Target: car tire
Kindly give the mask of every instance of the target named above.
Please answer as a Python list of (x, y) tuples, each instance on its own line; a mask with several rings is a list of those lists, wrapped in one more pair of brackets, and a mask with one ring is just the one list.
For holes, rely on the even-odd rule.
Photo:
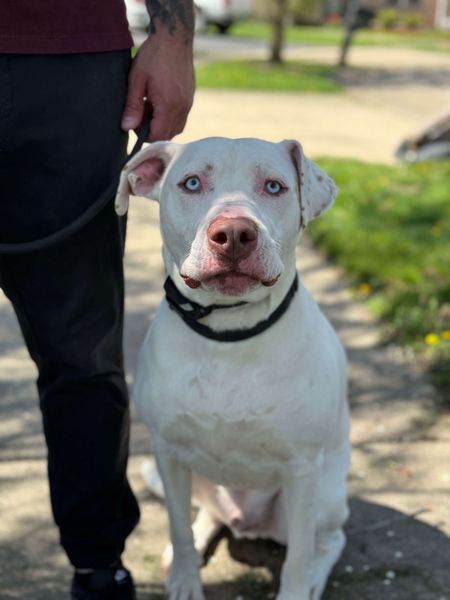
[(227, 34), (231, 26), (231, 23), (217, 23), (216, 25), (220, 34), (223, 35)]

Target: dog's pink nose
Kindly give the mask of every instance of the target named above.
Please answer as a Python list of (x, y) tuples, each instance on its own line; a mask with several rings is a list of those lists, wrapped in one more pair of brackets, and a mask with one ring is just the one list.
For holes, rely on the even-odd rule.
[(258, 235), (256, 226), (250, 219), (243, 217), (235, 217), (231, 218), (221, 217), (217, 217), (209, 226), (207, 233), (209, 248), (216, 254), (232, 260), (240, 259), (248, 257), (256, 248)]

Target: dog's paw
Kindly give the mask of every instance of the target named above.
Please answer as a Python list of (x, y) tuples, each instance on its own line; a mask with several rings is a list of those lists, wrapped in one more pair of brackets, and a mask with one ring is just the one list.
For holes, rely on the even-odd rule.
[(199, 575), (179, 573), (174, 577), (170, 576), (166, 586), (168, 596), (168, 600), (205, 600)]

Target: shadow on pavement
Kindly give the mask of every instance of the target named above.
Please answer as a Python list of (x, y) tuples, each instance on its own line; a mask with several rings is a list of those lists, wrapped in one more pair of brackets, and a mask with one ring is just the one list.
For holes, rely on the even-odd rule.
[(351, 67), (338, 72), (336, 76), (337, 81), (346, 87), (358, 87), (358, 88), (375, 86), (379, 87), (386, 86), (394, 86), (398, 87), (416, 85), (421, 85), (434, 87), (450, 85), (450, 69), (442, 68), (437, 68), (431, 69), (423, 67), (415, 67), (398, 69), (380, 68), (361, 68)]
[[(347, 545), (341, 558), (329, 579), (323, 600), (355, 600), (363, 598), (369, 600), (440, 600), (450, 588), (450, 574), (448, 570), (448, 557), (450, 553), (450, 539), (437, 529), (395, 510), (354, 498), (351, 501), (351, 516), (347, 524)], [(253, 578), (250, 572), (232, 583), (220, 583), (205, 586), (207, 598), (211, 600), (234, 600), (238, 594), (244, 598), (256, 600), (274, 597), (277, 589), (285, 553), (285, 548), (270, 541), (237, 541), (225, 533), (230, 554), (233, 559), (252, 567), (264, 566), (271, 575), (267, 578)]]
[[(342, 557), (331, 575), (322, 600), (362, 600), (437, 600), (446, 599), (450, 584), (448, 561), (450, 554), (450, 540), (437, 529), (398, 511), (353, 497), (351, 501), (351, 516), (346, 526), (348, 541)], [(0, 546), (0, 599), (43, 600), (66, 600), (70, 571), (54, 539), (56, 532), (46, 524), (30, 516), (22, 525), (20, 537), (4, 541)], [(268, 541), (237, 541), (224, 534), (231, 558), (239, 564), (238, 575), (231, 573), (205, 585), (206, 600), (235, 600), (239, 596), (247, 600), (264, 600), (275, 597), (284, 555), (284, 547)], [(161, 600), (165, 597), (163, 580), (147, 582), (138, 581), (138, 600)], [(204, 569), (205, 576), (210, 567)], [(30, 556), (32, 548), (35, 553)]]

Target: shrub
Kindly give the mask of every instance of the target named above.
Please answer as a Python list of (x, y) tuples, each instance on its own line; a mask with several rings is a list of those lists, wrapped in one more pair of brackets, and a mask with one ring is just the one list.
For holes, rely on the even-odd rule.
[(385, 29), (392, 29), (399, 23), (400, 19), (400, 12), (393, 8), (387, 8), (385, 9), (381, 9), (377, 14), (377, 20), (381, 27)]
[(423, 22), (423, 17), (420, 13), (414, 12), (409, 12), (401, 14), (401, 22), (406, 28), (411, 30), (415, 30), (423, 26), (424, 20)]

